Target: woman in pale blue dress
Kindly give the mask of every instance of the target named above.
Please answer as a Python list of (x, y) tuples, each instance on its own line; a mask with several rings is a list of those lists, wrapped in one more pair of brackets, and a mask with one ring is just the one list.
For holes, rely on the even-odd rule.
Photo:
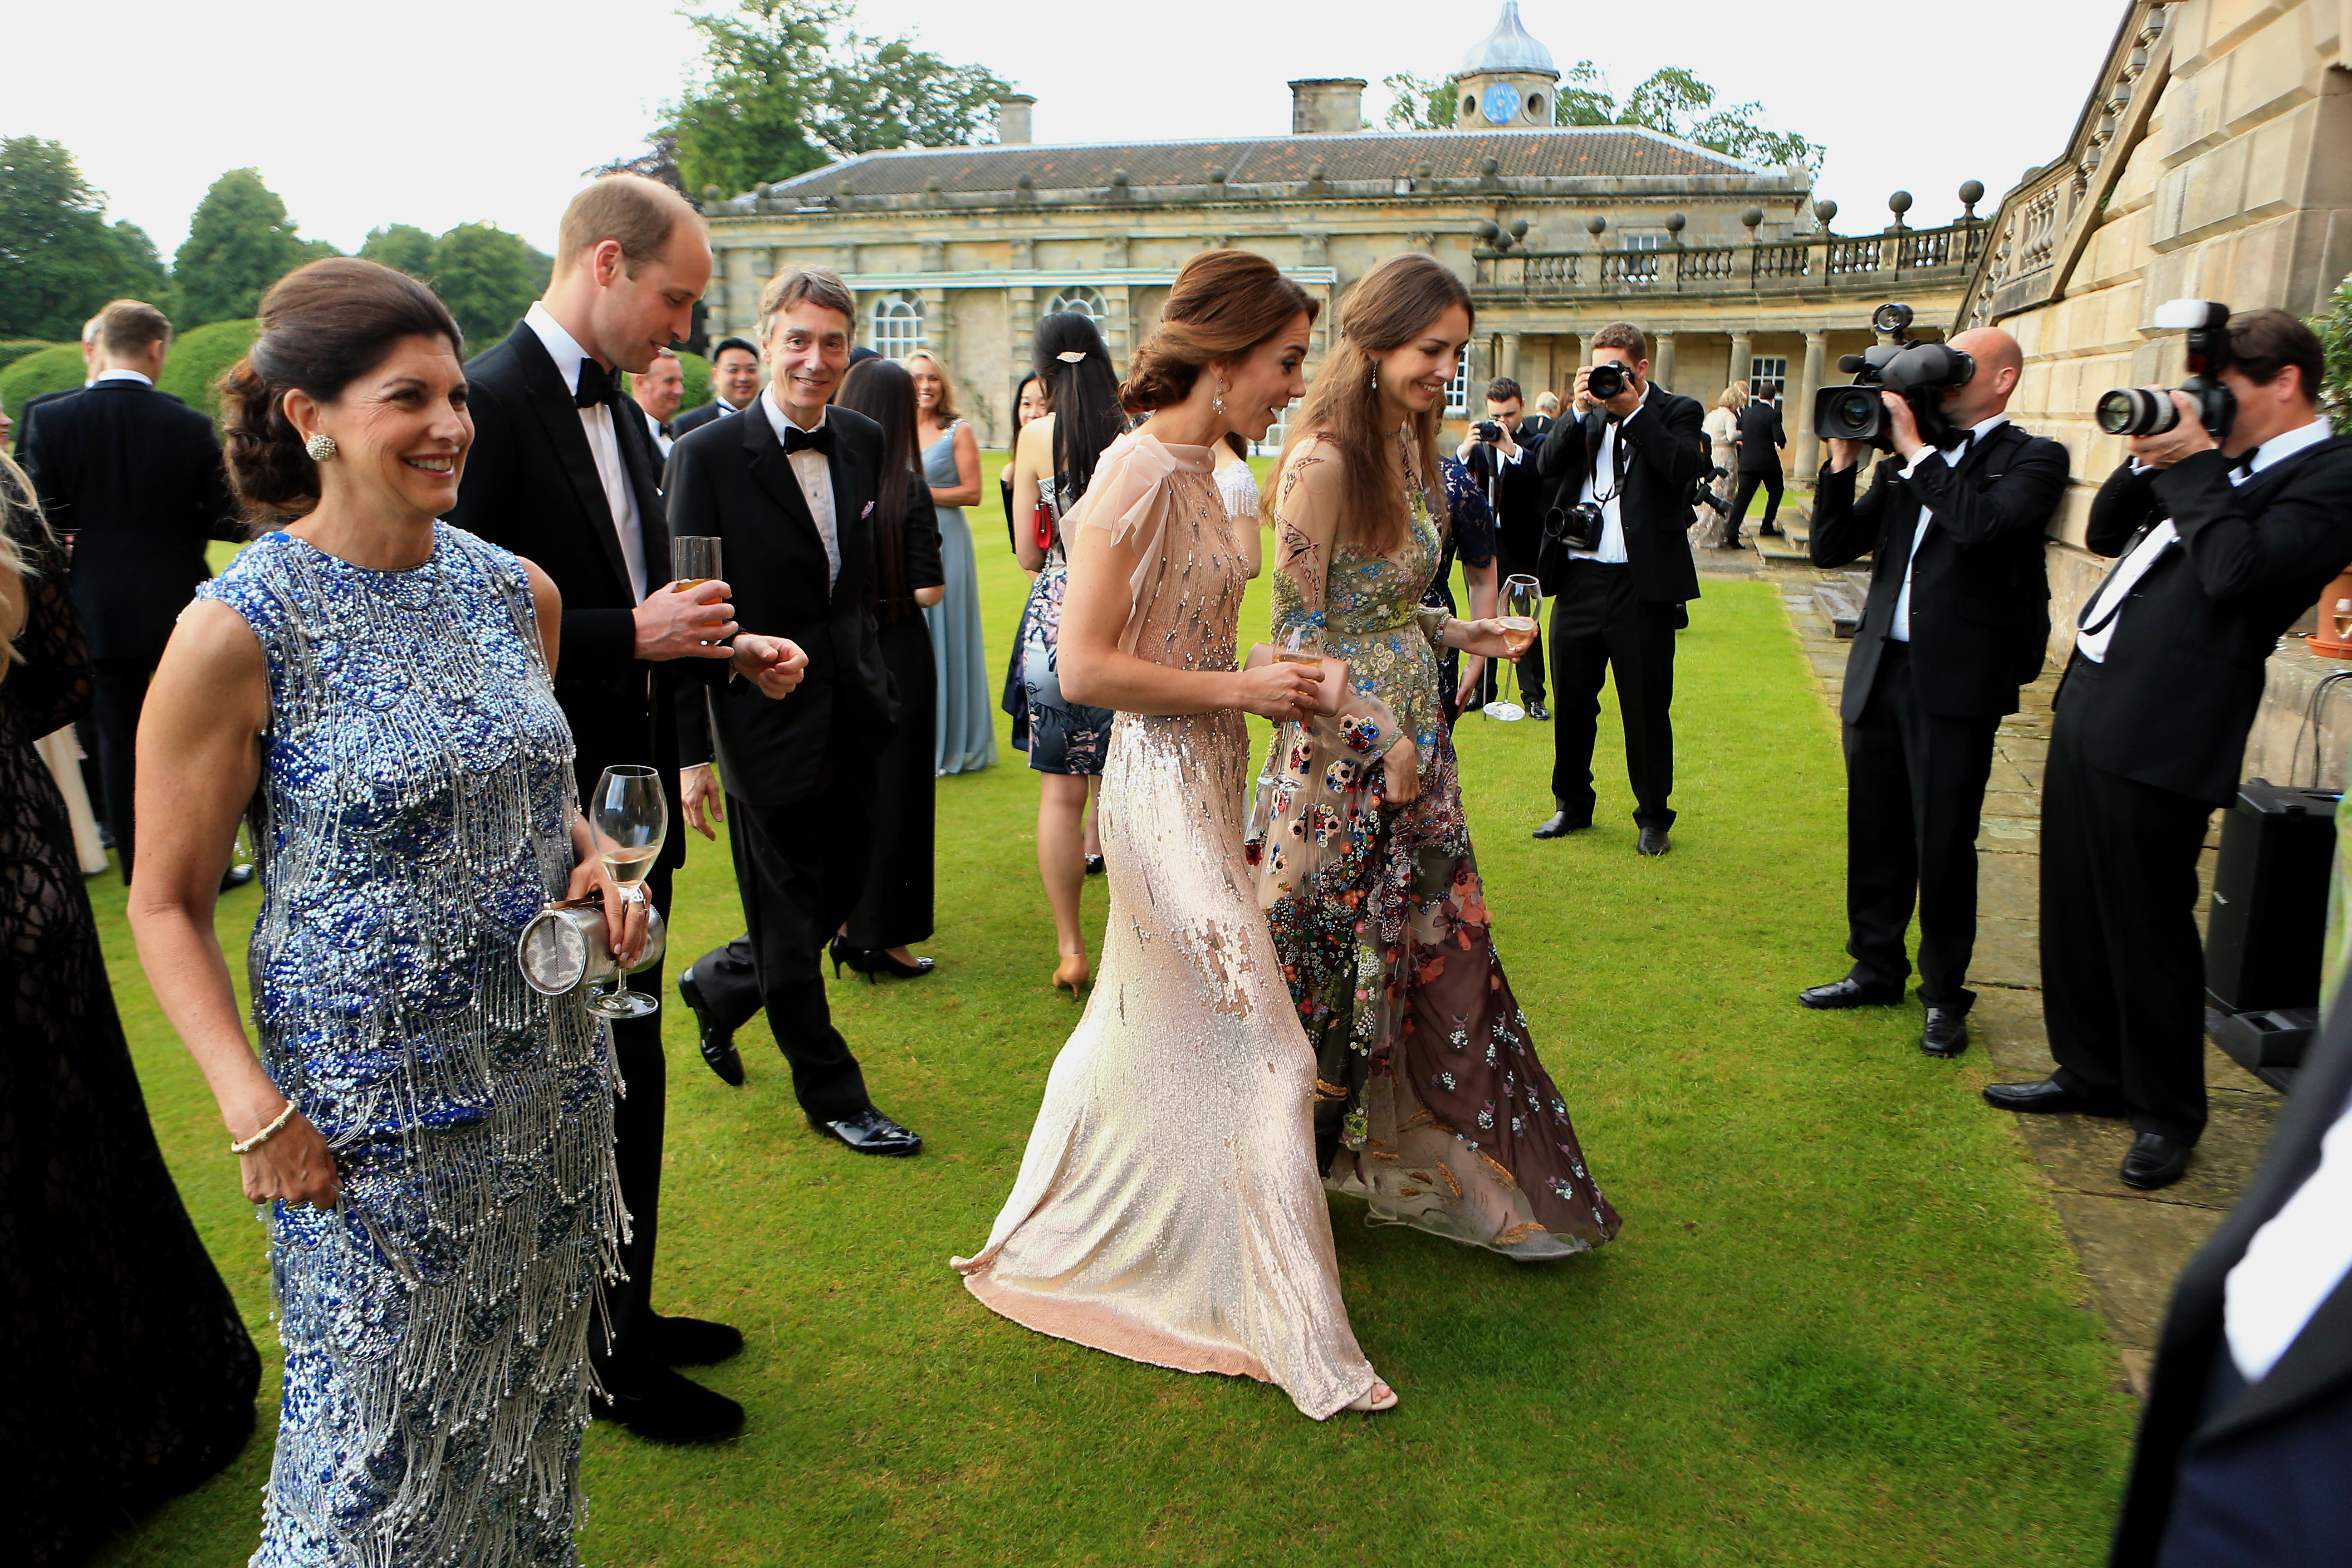
[(983, 647), (974, 550), (963, 507), (980, 502), (982, 492), (977, 439), (969, 424), (958, 417), (943, 366), (929, 353), (917, 353), (904, 362), (915, 383), (918, 409), (918, 440), (937, 516), (945, 576), (945, 597), (924, 612), (931, 638), (938, 696), (935, 716), (935, 767), (940, 774), (976, 772), (995, 761), (991, 675)]

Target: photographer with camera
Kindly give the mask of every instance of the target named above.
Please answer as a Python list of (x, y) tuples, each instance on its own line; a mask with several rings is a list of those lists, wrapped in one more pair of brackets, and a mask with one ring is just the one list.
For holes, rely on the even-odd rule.
[[(1910, 970), (1905, 941), (1916, 901), (1923, 1053), (1945, 1058), (1964, 1051), (1973, 993), (1965, 986), (1978, 921), (1976, 842), (1998, 726), (2020, 707), (2019, 688), (2041, 672), (2049, 632), (2043, 531), (2064, 495), (2070, 465), (2064, 447), (2011, 425), (2004, 412), (2023, 369), (2020, 345), (2006, 331), (1981, 329), (1885, 359), (1885, 378), (1907, 391), (1877, 390), (1865, 406), (1843, 388), (1824, 389), (1824, 413), (1834, 393), (1864, 419), (1818, 421), (1832, 431), (1875, 424), (1869, 435), (1830, 439), (1815, 500), (1809, 554), (1814, 566), (1834, 570), (1870, 553), (1873, 578), (1849, 656), (1840, 710), (1847, 772), (1849, 975), (1799, 994), (1807, 1008), (1901, 1004)], [(1862, 498), (1855, 499), (1862, 451), (1874, 445), (1886, 450)]]
[(2128, 1118), (2137, 1135), (2121, 1168), (2126, 1184), (2153, 1190), (2178, 1180), (2206, 1122), (2201, 945), (2195, 919), (2199, 858), (2211, 813), (2234, 798), (2245, 743), (2263, 691), (2267, 655), (2352, 557), (2352, 441), (2333, 437), (2316, 402), (2326, 358), (2317, 335), (2289, 313), (2263, 309), (2232, 320), (2220, 304), (2179, 300), (2157, 310), (2157, 326), (2189, 326), (2191, 380), (2183, 389), (2118, 390), (2100, 399), (2101, 427), (2129, 437), (2131, 458), (2106, 479), (2089, 515), (2088, 548), (2120, 560), (2084, 605), (2056, 706), (2044, 775), (2040, 840), (2041, 963), (2046, 1030), (2057, 1069), (2045, 1080), (1987, 1086), (1984, 1099), (2003, 1110)]
[(1551, 668), (1555, 714), (1554, 816), (1533, 831), (1537, 838), (1554, 838), (1591, 826), (1596, 801), (1591, 767), (1602, 679), (1614, 673), (1642, 855), (1668, 853), (1673, 773), (1672, 693), (1675, 633), (1689, 623), (1685, 605), (1699, 593), (1688, 537), (1694, 486), (1705, 468), (1701, 405), (1650, 383), (1646, 334), (1628, 321), (1606, 325), (1591, 339), (1591, 363), (1577, 372), (1571, 406), (1536, 449), (1537, 473), (1554, 491), (1545, 510), (1537, 575), (1552, 604)]
[[(1502, 576), (1535, 574), (1541, 532), (1543, 493), (1533, 458), (1552, 421), (1525, 415), (1524, 391), (1514, 378), (1498, 375), (1486, 388), (1486, 418), (1475, 423), (1455, 454), (1487, 500), (1496, 536), (1499, 583)], [(1541, 632), (1517, 663), (1528, 719), (1547, 720)], [(1496, 669), (1477, 655), (1464, 655), (1465, 668), (1477, 670), (1480, 684), (1462, 703), (1464, 712), (1495, 699)], [(1473, 617), (1496, 613), (1492, 595), (1482, 606), (1473, 590)]]

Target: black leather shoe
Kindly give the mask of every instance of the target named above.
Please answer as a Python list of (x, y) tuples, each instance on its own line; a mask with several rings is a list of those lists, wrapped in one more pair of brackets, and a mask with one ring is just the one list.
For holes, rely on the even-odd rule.
[(1590, 814), (1573, 817), (1564, 807), (1532, 831), (1532, 837), (1538, 839), (1550, 839), (1588, 829), (1593, 825)]
[(2122, 1163), (2120, 1176), (2124, 1184), (2138, 1190), (2156, 1190), (2174, 1184), (2185, 1173), (2193, 1146), (2157, 1132), (2140, 1132)]
[(1641, 829), (1636, 847), (1638, 854), (1649, 857), (1660, 857), (1668, 853), (1671, 847), (1671, 841), (1668, 830), (1662, 826), (1645, 826)]
[(865, 954), (867, 962), (866, 970), (870, 981), (883, 975), (904, 980), (919, 979), (932, 973), (936, 968), (936, 960), (927, 956), (918, 956), (911, 964), (902, 964), (885, 950), (875, 950)]
[(1901, 984), (1874, 984), (1858, 981), (1850, 975), (1836, 982), (1809, 988), (1800, 993), (1798, 999), (1802, 1006), (1814, 1009), (1839, 1009), (1872, 1005), (1894, 1005), (1904, 1001), (1904, 990)]
[(882, 1156), (903, 1157), (918, 1153), (923, 1144), (919, 1135), (898, 1124), (877, 1110), (870, 1107), (847, 1119), (821, 1122), (811, 1118), (811, 1126), (823, 1134), (836, 1139), (856, 1152)]
[(625, 1386), (610, 1391), (599, 1404), (598, 1415), (617, 1421), (641, 1438), (662, 1443), (687, 1444), (726, 1440), (740, 1434), (745, 1412), (738, 1403), (696, 1384), (665, 1366), (632, 1377)]
[(244, 886), (254, 880), (256, 874), (255, 867), (248, 863), (237, 863), (230, 867), (225, 873), (220, 885), (220, 891), (225, 893)]
[(720, 1025), (708, 1010), (691, 965), (678, 975), (678, 992), (697, 1018), (699, 1051), (704, 1060), (722, 1081), (738, 1088), (746, 1081), (743, 1065), (732, 1040), (732, 1030)]
[(1085, 856), (1085, 874), (1089, 877), (1103, 874), (1106, 867), (1105, 858), (1101, 853)]
[(1921, 1050), (1928, 1056), (1947, 1058), (1958, 1056), (1967, 1049), (1969, 1037), (1964, 1013), (1947, 1007), (1930, 1005), (1927, 1010), (1927, 1022), (1920, 1044)]
[(1540, 700), (1530, 700), (1525, 704), (1524, 712), (1528, 719), (1541, 721), (1549, 720), (1551, 716), (1545, 705)]
[(1981, 1091), (1984, 1100), (1996, 1108), (2021, 1113), (2070, 1113), (2117, 1119), (2126, 1113), (2120, 1104), (2083, 1095), (2050, 1079), (2027, 1082), (1997, 1083), (1986, 1086)]
[(744, 1343), (742, 1333), (730, 1326), (682, 1316), (665, 1315), (655, 1318), (653, 1347), (661, 1359), (671, 1366), (708, 1365), (726, 1361), (740, 1352)]

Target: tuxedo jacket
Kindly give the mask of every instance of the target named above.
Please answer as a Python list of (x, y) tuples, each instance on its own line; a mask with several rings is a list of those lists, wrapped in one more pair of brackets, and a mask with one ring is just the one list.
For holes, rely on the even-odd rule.
[(2098, 768), (2221, 806), (2234, 798), (2246, 740), (2263, 693), (2267, 658), (2280, 637), (2352, 559), (2352, 439), (2331, 437), (2232, 486), (2231, 461), (2218, 451), (2199, 452), (2168, 469), (2133, 474), (2128, 461), (2109, 477), (2092, 508), (2086, 542), (2096, 554), (2118, 556), (2168, 514), (2179, 534), (2124, 600), (2101, 674), (2099, 701), (2076, 716), (2084, 759)]
[(205, 554), (210, 541), (244, 539), (210, 419), (137, 381), (108, 381), (45, 402), (26, 421), (25, 464), (53, 527), (75, 537), (68, 580), (93, 660), (159, 658), (178, 616), (210, 574)]
[(1539, 475), (1539, 453), (1547, 437), (1542, 432), (1529, 432), (1524, 423), (1514, 436), (1523, 453), (1516, 463), (1501, 462), (1494, 447), (1482, 442), (1475, 445), (1465, 465), (1483, 496), (1491, 496), (1498, 555), (1507, 570), (1531, 570), (1536, 563), (1543, 538), (1543, 519), (1552, 488)]
[[(576, 405), (537, 333), (525, 322), (466, 366), (475, 437), (467, 457), (457, 500), (446, 520), (535, 563), (551, 578), (563, 598), (555, 692), (573, 734), (576, 774), (584, 804), (605, 766), (632, 763), (656, 767), (669, 798), (672, 826), (657, 866), (674, 867), (683, 862), (685, 835), (678, 826), (677, 750), (672, 696), (676, 662), (636, 658), (633, 593), (620, 539)], [(669, 581), (669, 537), (657, 480), (662, 468), (641, 409), (616, 390), (607, 405), (639, 517), (645, 580), (650, 591)]]
[(674, 441), (706, 424), (738, 411), (722, 401), (715, 398), (710, 402), (676, 416), (670, 423), (670, 435)]
[(1739, 472), (1744, 474), (1765, 472), (1780, 468), (1780, 448), (1786, 447), (1786, 434), (1780, 408), (1766, 400), (1753, 398), (1738, 415), (1737, 444)]
[[(1615, 455), (1625, 547), (1638, 598), (1650, 603), (1680, 603), (1700, 596), (1689, 542), (1692, 486), (1704, 469), (1703, 410), (1699, 403), (1651, 384), (1638, 417), (1619, 431)], [(1538, 519), (1553, 509), (1570, 510), (1578, 504), (1607, 425), (1607, 416), (1598, 408), (1580, 419), (1559, 418), (1534, 455), (1538, 475), (1549, 493)], [(1538, 555), (1538, 574), (1546, 597), (1564, 587), (1570, 559), (1566, 547), (1546, 536)]]
[[(1871, 553), (1872, 579), (1844, 679), (1841, 714), (1848, 723), (1860, 720), (1890, 633), (1907, 567), (1911, 575), (1910, 634), (1913, 676), (1926, 712), (1937, 717), (1993, 718), (2018, 711), (2018, 688), (2038, 676), (2044, 663), (2050, 626), (2043, 532), (2067, 489), (2069, 457), (2064, 447), (2007, 423), (1974, 444), (1956, 468), (1940, 451), (1925, 456), (1909, 479), (1901, 477), (1906, 459), (1893, 454), (1877, 462), (1868, 493), (1854, 499), (1860, 464), (1838, 473), (1825, 466), (1819, 476), (1808, 550), (1814, 566), (1833, 570)], [(1932, 510), (1935, 517), (1913, 558), (1921, 509)]]
[[(728, 793), (760, 806), (787, 806), (824, 791), (844, 761), (870, 762), (890, 737), (898, 707), (880, 648), (875, 604), (874, 509), (885, 455), (881, 427), (870, 418), (835, 405), (824, 421), (835, 437), (829, 465), (841, 568), (831, 585), (822, 537), (770, 416), (756, 404), (741, 416), (709, 422), (674, 445), (668, 474), (670, 519), (681, 534), (718, 536), (739, 622), (745, 631), (788, 638), (804, 651), (809, 666), (802, 683), (780, 701), (713, 663), (684, 672), (677, 711), (687, 764), (717, 758)], [(903, 523), (910, 554), (910, 581), (921, 581), (921, 542), (929, 541), (936, 574), (937, 523), (927, 485), (909, 484)]]
[(2339, 1282), (2267, 1375), (2217, 1410), (2204, 1409), (2214, 1357), (2231, 1354), (2224, 1333), (2224, 1283), (2261, 1227), (2273, 1218), (2319, 1166), (2322, 1141), (2352, 1097), (2352, 1009), (2338, 1000), (2314, 1046), (2260, 1167), (2240, 1201), (2181, 1272), (2161, 1331), (2112, 1553), (2113, 1568), (2153, 1568), (2171, 1509), (2179, 1461), (2193, 1447), (2250, 1435), (2296, 1412), (2352, 1379), (2352, 1277)]

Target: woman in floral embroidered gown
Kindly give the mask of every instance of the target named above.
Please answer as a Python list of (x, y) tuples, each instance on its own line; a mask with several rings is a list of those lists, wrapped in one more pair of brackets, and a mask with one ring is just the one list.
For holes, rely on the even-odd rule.
[(1302, 411), (1274, 490), (1276, 646), (1315, 647), (1348, 664), (1352, 690), (1339, 714), (1280, 728), (1262, 776), (1255, 816), (1259, 889), (1290, 988), (1318, 1056), (1318, 1153), (1328, 1188), (1367, 1199), (1375, 1223), (1402, 1223), (1522, 1259), (1562, 1257), (1598, 1246), (1616, 1234), (1620, 1220), (1588, 1173), (1565, 1102), (1540, 1061), (1495, 952), (1442, 705), (1437, 648), (1506, 656), (1496, 622), (1465, 622), (1418, 604), (1442, 551), (1436, 436), (1443, 392), (1473, 325), (1468, 295), (1453, 273), (1426, 255), (1406, 254), (1373, 268), (1348, 298), (1339, 338)]

